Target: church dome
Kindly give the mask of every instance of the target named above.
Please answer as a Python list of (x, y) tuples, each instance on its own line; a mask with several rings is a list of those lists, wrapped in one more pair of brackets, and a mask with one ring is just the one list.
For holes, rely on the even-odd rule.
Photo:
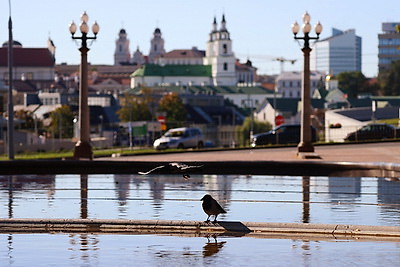
[(155, 33), (156, 33), (160, 34), (161, 32), (162, 31), (158, 28), (156, 28), (154, 32)]
[[(13, 40), (13, 47), (22, 47), (22, 44), (19, 42), (15, 40)], [(5, 42), (4, 42), (2, 46), (5, 47), (7, 47), (9, 42), (7, 41)]]

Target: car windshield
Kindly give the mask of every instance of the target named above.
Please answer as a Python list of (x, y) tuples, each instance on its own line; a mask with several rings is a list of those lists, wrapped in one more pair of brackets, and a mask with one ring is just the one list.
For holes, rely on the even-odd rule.
[(165, 137), (182, 137), (184, 135), (184, 131), (169, 131), (171, 132), (167, 132), (165, 135)]

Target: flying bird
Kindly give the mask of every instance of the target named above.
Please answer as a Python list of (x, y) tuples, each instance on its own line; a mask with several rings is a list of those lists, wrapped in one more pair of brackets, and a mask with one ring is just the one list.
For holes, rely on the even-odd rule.
[(203, 165), (193, 165), (191, 166), (183, 163), (173, 162), (171, 163), (167, 163), (163, 165), (159, 166), (156, 167), (146, 172), (138, 172), (138, 174), (143, 175), (153, 174), (157, 173), (168, 174), (173, 174), (180, 173), (182, 174), (184, 179), (186, 180), (191, 177), (188, 173), (189, 171), (203, 167)]
[(201, 200), (202, 202), (203, 200), (202, 207), (204, 211), (208, 216), (206, 222), (209, 222), (209, 219), (211, 215), (214, 215), (215, 216), (214, 221), (215, 224), (217, 221), (217, 216), (221, 213), (226, 213), (226, 212), (220, 205), (211, 195), (207, 194), (206, 195), (205, 194)]

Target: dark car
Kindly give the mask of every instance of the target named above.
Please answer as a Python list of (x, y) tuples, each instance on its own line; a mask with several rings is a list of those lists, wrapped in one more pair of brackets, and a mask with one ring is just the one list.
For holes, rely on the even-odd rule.
[(399, 137), (399, 129), (392, 125), (383, 123), (372, 123), (374, 124), (369, 124), (364, 126), (358, 130), (353, 132), (349, 133), (345, 139), (345, 141), (355, 141), (370, 140), (374, 140), (391, 139)]
[[(301, 128), (300, 124), (287, 124), (285, 125), (281, 125), (268, 132), (254, 135), (251, 141), (251, 146), (253, 147), (271, 144), (292, 144), (299, 143), (300, 141)], [(317, 136), (315, 128), (312, 125), (311, 128), (312, 142), (315, 142), (317, 140)]]

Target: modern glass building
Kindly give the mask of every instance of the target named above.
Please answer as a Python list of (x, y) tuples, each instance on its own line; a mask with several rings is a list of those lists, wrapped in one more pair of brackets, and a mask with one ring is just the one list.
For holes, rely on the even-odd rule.
[(387, 69), (393, 61), (400, 60), (400, 33), (396, 30), (396, 26), (400, 26), (400, 22), (391, 22), (387, 23), (382, 23), (382, 33), (378, 35), (379, 44), (378, 45), (378, 64), (379, 72)]
[(310, 59), (310, 66), (312, 70), (323, 72), (327, 74), (336, 75), (342, 72), (353, 71), (361, 71), (361, 62), (362, 38), (356, 35), (354, 29), (343, 31), (333, 28), (332, 31), (332, 36), (325, 39), (320, 40), (313, 44)]

